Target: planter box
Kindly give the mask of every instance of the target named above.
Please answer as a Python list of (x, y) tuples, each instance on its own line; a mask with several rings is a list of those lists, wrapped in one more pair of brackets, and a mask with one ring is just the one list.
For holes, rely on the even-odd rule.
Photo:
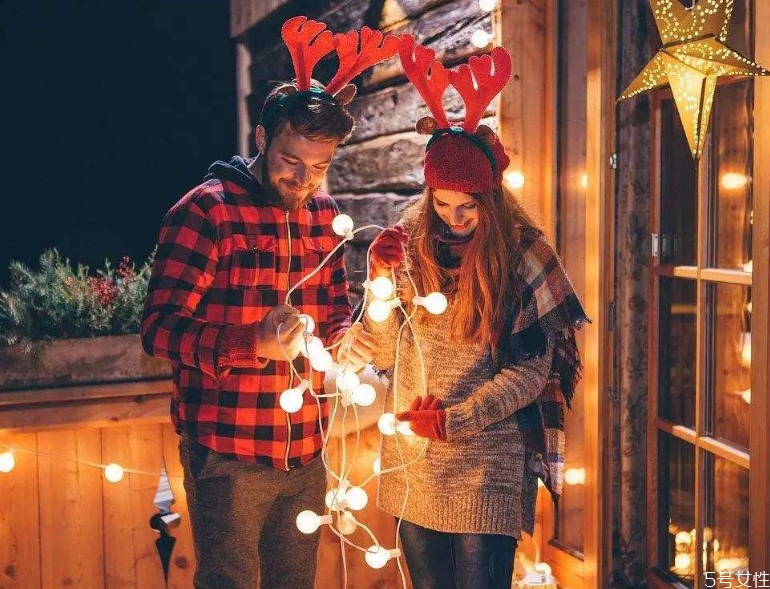
[(139, 335), (133, 335), (40, 341), (0, 349), (0, 390), (55, 387), (126, 381), (148, 380), (168, 378), (172, 372), (169, 363), (146, 355), (143, 351)]

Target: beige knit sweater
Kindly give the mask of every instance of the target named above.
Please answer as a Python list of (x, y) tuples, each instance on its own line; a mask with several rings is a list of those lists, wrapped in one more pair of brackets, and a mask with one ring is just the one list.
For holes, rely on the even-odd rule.
[[(404, 327), (396, 365), (396, 339), (404, 318), (400, 310), (394, 311), (386, 322), (377, 325), (364, 314), (365, 328), (376, 336), (380, 345), (375, 361), (376, 367), (393, 371), (384, 411), (396, 413), (407, 410), (415, 396), (425, 396), (420, 360), (415, 342), (419, 343), (424, 358), (428, 392), (443, 401), (447, 417), (447, 441), (428, 441), (425, 454), (407, 469), (380, 476), (378, 506), (394, 515), (421, 526), (442, 532), (500, 534), (521, 538), (521, 532), (533, 533), (537, 486), (536, 475), (526, 466), (527, 446), (513, 413), (535, 400), (543, 390), (552, 360), (552, 347), (542, 356), (512, 367), (503, 367), (488, 345), (484, 348), (477, 343), (449, 342), (448, 327), (452, 302), (450, 308), (441, 316), (430, 316), (429, 323), (413, 322), (414, 336), (408, 325)], [(427, 442), (423, 437), (398, 435), (381, 437), (381, 461), (383, 471), (417, 458)], [(428, 315), (423, 307), (417, 314)], [(397, 394), (394, 407), (394, 388)]]

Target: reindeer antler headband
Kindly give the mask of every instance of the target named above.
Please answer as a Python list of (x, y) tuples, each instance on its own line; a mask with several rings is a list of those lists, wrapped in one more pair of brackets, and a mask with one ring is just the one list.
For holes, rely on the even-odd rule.
[[(417, 44), (409, 34), (400, 37), (399, 54), (404, 71), (425, 102), (432, 116), (420, 119), (417, 123), (417, 132), (432, 135), (426, 147), (425, 169), (426, 181), (430, 186), (451, 188), (467, 192), (480, 192), (492, 188), (509, 162), (502, 145), (493, 131), (485, 125), (478, 125), (485, 111), (509, 80), (512, 72), (511, 55), (503, 47), (495, 47), (489, 55), (470, 57), (467, 64), (460, 65), (456, 70), (447, 70), (436, 58), (433, 50)], [(443, 95), (450, 84), (458, 91), (466, 106), (465, 119), (460, 126), (450, 124), (443, 106)], [(483, 154), (489, 166), (489, 175), (470, 164), (478, 164), (469, 149)]]
[[(351, 85), (349, 90), (345, 90), (353, 79), (370, 67), (396, 54), (398, 50), (398, 38), (364, 26), (360, 33), (354, 29), (343, 34), (332, 34), (324, 23), (297, 16), (286, 21), (281, 28), (281, 36), (290, 53), (295, 73), (296, 86), (285, 86), (285, 93), (269, 105), (262, 117), (275, 116), (280, 108), (284, 107), (290, 102), (314, 97), (336, 104), (344, 105), (350, 102), (355, 94), (355, 87)], [(317, 63), (335, 49), (339, 59), (339, 69), (324, 90), (311, 86), (312, 73)]]

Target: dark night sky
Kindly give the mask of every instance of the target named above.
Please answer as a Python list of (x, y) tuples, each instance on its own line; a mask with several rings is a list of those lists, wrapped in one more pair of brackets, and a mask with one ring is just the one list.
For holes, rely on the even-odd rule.
[(80, 2), (72, 0), (17, 0), (3, 5), (0, 38), (3, 88), (2, 103), (3, 180), (0, 195), (0, 285), (6, 285), (8, 260), (15, 259), (34, 264), (44, 248), (54, 246), (72, 260), (99, 267), (106, 256), (116, 263), (125, 253), (142, 262), (154, 246), (160, 221), (169, 207), (200, 180), (210, 162), (233, 155), (236, 147), (235, 44), (228, 36), (228, 4), (227, 0), (111, 0)]

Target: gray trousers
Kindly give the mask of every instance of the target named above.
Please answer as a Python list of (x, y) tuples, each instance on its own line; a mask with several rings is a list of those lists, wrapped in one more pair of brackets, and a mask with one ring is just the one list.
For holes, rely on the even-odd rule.
[(256, 589), (258, 580), (260, 589), (313, 589), (315, 585), (317, 551), (320, 531), (310, 535), (301, 534), (295, 523), (298, 513), (308, 509), (323, 515), (325, 507), (326, 473), (320, 457), (304, 467), (286, 472), (264, 465), (249, 464), (217, 453), (183, 435), (180, 440), (180, 456), (184, 471), (184, 485), (187, 495), (197, 562), (194, 584), (195, 589)]

